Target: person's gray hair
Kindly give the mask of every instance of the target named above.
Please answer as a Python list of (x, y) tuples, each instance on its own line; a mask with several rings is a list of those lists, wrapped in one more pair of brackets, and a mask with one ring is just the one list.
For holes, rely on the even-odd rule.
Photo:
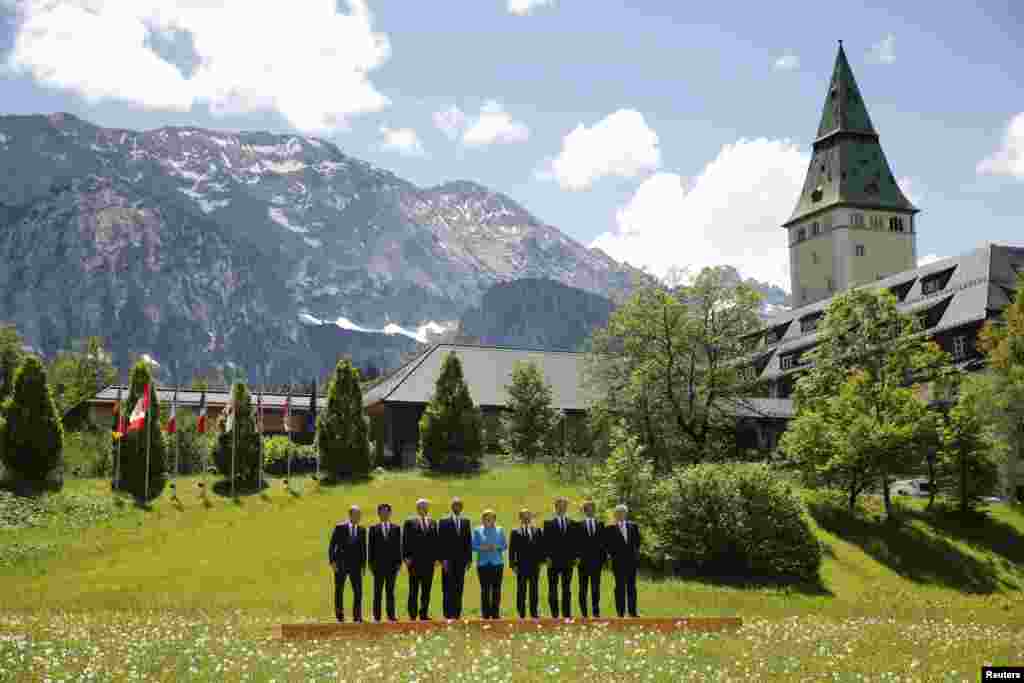
[(355, 512), (361, 512), (361, 510), (359, 506), (354, 504), (350, 506), (349, 511), (350, 513)]
[(416, 506), (417, 508), (421, 506), (422, 505), (428, 505), (430, 504), (429, 500), (422, 498), (421, 498), (416, 501)]
[(619, 504), (614, 508), (615, 512), (619, 512), (628, 513), (628, 507), (624, 504)]

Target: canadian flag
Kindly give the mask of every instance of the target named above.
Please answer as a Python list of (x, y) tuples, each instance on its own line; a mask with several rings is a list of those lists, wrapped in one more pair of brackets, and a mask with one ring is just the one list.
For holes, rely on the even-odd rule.
[(201, 396), (199, 415), (197, 419), (197, 429), (198, 433), (205, 433), (206, 429), (207, 406), (206, 399), (206, 394), (204, 390)]
[(176, 390), (172, 403), (171, 411), (165, 428), (168, 433), (176, 433), (176, 414), (177, 392)]
[(144, 389), (143, 396), (137, 402), (131, 414), (127, 431), (130, 432), (141, 430), (144, 426), (149, 407), (150, 389), (150, 385), (146, 384)]

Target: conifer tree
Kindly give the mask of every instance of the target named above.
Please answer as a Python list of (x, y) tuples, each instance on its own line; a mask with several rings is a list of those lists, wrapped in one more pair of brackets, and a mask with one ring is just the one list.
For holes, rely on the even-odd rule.
[(260, 445), (260, 437), (257, 431), (255, 409), (248, 388), (242, 383), (236, 383), (231, 390), (235, 405), (224, 410), (219, 420), (220, 431), (214, 454), (214, 460), (219, 471), (230, 480), (232, 473), (232, 455), (234, 451), (234, 472), (237, 481), (249, 485), (256, 485), (258, 481), (261, 454)]
[(373, 466), (373, 460), (368, 438), (368, 427), (363, 415), (362, 396), (357, 369), (347, 360), (337, 362), (334, 377), (329, 386), (326, 409), (318, 416), (316, 440), (321, 459), (321, 465), (329, 479), (336, 481), (345, 479), (362, 478), (368, 476)]
[(526, 462), (532, 462), (546, 454), (551, 456), (555, 445), (555, 431), (559, 421), (559, 414), (552, 406), (552, 391), (550, 385), (546, 383), (542, 372), (535, 362), (516, 362), (512, 375), (512, 382), (507, 388), (509, 399), (504, 424), (504, 447), (510, 456)]
[[(129, 430), (122, 438), (120, 446), (120, 473), (115, 488), (130, 494), (141, 504), (158, 498), (167, 484), (167, 464), (165, 443), (160, 430), (160, 408), (155, 381), (145, 360), (140, 360), (132, 367), (128, 399), (124, 409), (131, 415), (147, 387), (151, 388), (151, 398), (143, 428), (136, 430)], [(147, 472), (147, 447), (148, 451), (148, 487), (146, 483)]]
[(421, 467), (440, 472), (462, 472), (477, 469), (481, 463), (483, 450), (482, 418), (478, 409), (473, 403), (468, 387), (464, 381), (461, 364), (456, 353), (449, 353), (444, 360), (434, 393), (419, 423), (420, 441), (417, 459)]
[(39, 359), (33, 356), (27, 356), (15, 373), (10, 396), (4, 402), (4, 415), (5, 423), (1, 437), (4, 441), (1, 451), (8, 478), (30, 487), (40, 487), (49, 482), (60, 485), (62, 478), (58, 477), (62, 463), (63, 431), (60, 417), (46, 381), (46, 371)]

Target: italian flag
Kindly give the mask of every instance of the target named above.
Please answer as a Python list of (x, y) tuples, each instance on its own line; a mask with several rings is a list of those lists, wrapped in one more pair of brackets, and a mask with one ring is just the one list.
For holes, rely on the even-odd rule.
[(143, 395), (137, 402), (131, 414), (127, 431), (131, 432), (140, 430), (144, 427), (149, 407), (150, 397), (150, 386), (148, 383), (144, 389)]
[(199, 415), (197, 419), (197, 429), (198, 433), (205, 433), (206, 429), (207, 406), (205, 389), (201, 396)]

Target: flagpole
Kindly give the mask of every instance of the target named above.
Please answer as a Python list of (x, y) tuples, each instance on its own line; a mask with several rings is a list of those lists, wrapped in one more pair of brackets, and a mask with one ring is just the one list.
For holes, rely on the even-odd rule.
[(175, 420), (174, 429), (175, 463), (175, 468), (172, 474), (172, 498), (177, 500), (176, 487), (176, 479), (180, 471), (180, 447), (179, 434), (177, 428), (176, 408), (178, 395), (178, 390), (180, 385), (176, 384), (172, 407), (172, 414)]
[(119, 384), (117, 392), (116, 406), (117, 412), (117, 425), (114, 431), (119, 434), (116, 439), (117, 443), (114, 455), (114, 463), (112, 469), (112, 490), (116, 496), (120, 459), (120, 454), (121, 442), (123, 439), (123, 433), (121, 433), (122, 423), (121, 388)]
[(237, 414), (236, 416), (237, 407), (235, 404), (235, 393), (233, 385), (231, 388), (232, 428), (232, 454), (231, 477), (231, 493), (233, 500), (235, 497), (236, 462), (237, 432)]
[(262, 478), (263, 456), (263, 432), (262, 411), (263, 413), (262, 400), (263, 391), (266, 387), (264, 382), (258, 395), (258, 407), (257, 412), (259, 445), (258, 452), (259, 459), (258, 468), (258, 490), (262, 492)]
[[(152, 437), (150, 413), (152, 410), (152, 405), (147, 405), (146, 426), (147, 439), (146, 450), (146, 466), (145, 493), (144, 502), (147, 503), (149, 502), (148, 496), (150, 479), (150, 449)], [(151, 404), (152, 400), (151, 384), (145, 388), (149, 393), (148, 400)]]

